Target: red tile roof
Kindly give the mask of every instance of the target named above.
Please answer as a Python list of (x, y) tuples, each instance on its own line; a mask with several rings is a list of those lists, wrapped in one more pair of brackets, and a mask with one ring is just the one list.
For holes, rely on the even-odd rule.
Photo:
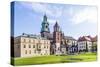
[(78, 41), (92, 41), (93, 42), (97, 41), (97, 36), (93, 37), (89, 36), (81, 36), (83, 37), (79, 37)]
[(96, 42), (97, 40), (97, 36), (93, 37), (92, 40), (91, 38), (92, 42)]

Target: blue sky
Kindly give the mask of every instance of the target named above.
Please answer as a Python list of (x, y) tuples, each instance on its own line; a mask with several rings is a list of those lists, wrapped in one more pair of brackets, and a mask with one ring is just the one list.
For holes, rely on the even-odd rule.
[(49, 26), (51, 33), (53, 32), (53, 27), (56, 21), (58, 22), (62, 30), (66, 36), (71, 36), (75, 38), (77, 38), (81, 36), (88, 35), (94, 36), (97, 35), (97, 7), (93, 6), (77, 5), (64, 4), (60, 4), (40, 3), (26, 2), (22, 2), (23, 1), (19, 2), (15, 2), (15, 7), (14, 5), (15, 11), (15, 15), (14, 13), (15, 18), (14, 23), (15, 21), (14, 28), (14, 33), (15, 31), (14, 35), (17, 36), (21, 35), (22, 33), (33, 34), (39, 34), (41, 29), (41, 25), (43, 18), (44, 14), (46, 14), (48, 18), (48, 21), (50, 25)]

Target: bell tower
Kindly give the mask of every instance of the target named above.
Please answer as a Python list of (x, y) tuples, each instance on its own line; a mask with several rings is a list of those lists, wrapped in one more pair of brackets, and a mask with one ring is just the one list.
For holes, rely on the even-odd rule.
[(53, 35), (55, 44), (56, 43), (61, 43), (61, 32), (60, 27), (57, 22), (56, 20), (56, 24), (54, 26), (54, 30)]
[(43, 19), (41, 26), (42, 24), (41, 32), (41, 36), (43, 37), (47, 37), (45, 36), (49, 35), (50, 31), (49, 26), (49, 22), (48, 24), (46, 13), (43, 18)]
[(57, 22), (57, 20), (54, 26), (53, 38), (55, 47), (55, 53), (56, 55), (60, 55), (61, 53), (61, 45), (62, 35), (61, 37), (62, 34), (60, 28), (60, 27)]

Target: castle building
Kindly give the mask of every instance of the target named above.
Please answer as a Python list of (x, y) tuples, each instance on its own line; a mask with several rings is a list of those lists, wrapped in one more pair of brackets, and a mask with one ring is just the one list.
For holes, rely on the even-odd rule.
[(92, 38), (91, 37), (92, 45), (92, 52), (96, 52), (97, 50), (97, 36), (96, 36)]
[(88, 36), (82, 36), (84, 37), (80, 37), (78, 40), (78, 51), (81, 52), (91, 52), (92, 50), (92, 42), (90, 37)]
[(77, 40), (72, 37), (68, 36), (66, 38), (67, 42), (67, 46), (68, 50), (67, 48), (67, 53), (70, 54), (77, 53), (78, 51), (78, 49)]
[(39, 56), (50, 55), (50, 40), (49, 40), (46, 38), (42, 37), (38, 35), (33, 35), (25, 34), (25, 33), (20, 36), (14, 38), (14, 57), (24, 57), (35, 56)]

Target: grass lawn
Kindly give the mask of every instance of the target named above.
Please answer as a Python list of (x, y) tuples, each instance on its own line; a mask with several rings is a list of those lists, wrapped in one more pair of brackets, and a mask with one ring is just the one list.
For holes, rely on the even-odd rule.
[(65, 63), (78, 62), (83, 62), (96, 61), (97, 58), (96, 53), (84, 53), (86, 54), (73, 55), (59, 56), (52, 55), (48, 56), (41, 56), (35, 57), (21, 58), (12, 58), (10, 59), (14, 60), (14, 65), (28, 65), (41, 64), (45, 64), (58, 63)]

